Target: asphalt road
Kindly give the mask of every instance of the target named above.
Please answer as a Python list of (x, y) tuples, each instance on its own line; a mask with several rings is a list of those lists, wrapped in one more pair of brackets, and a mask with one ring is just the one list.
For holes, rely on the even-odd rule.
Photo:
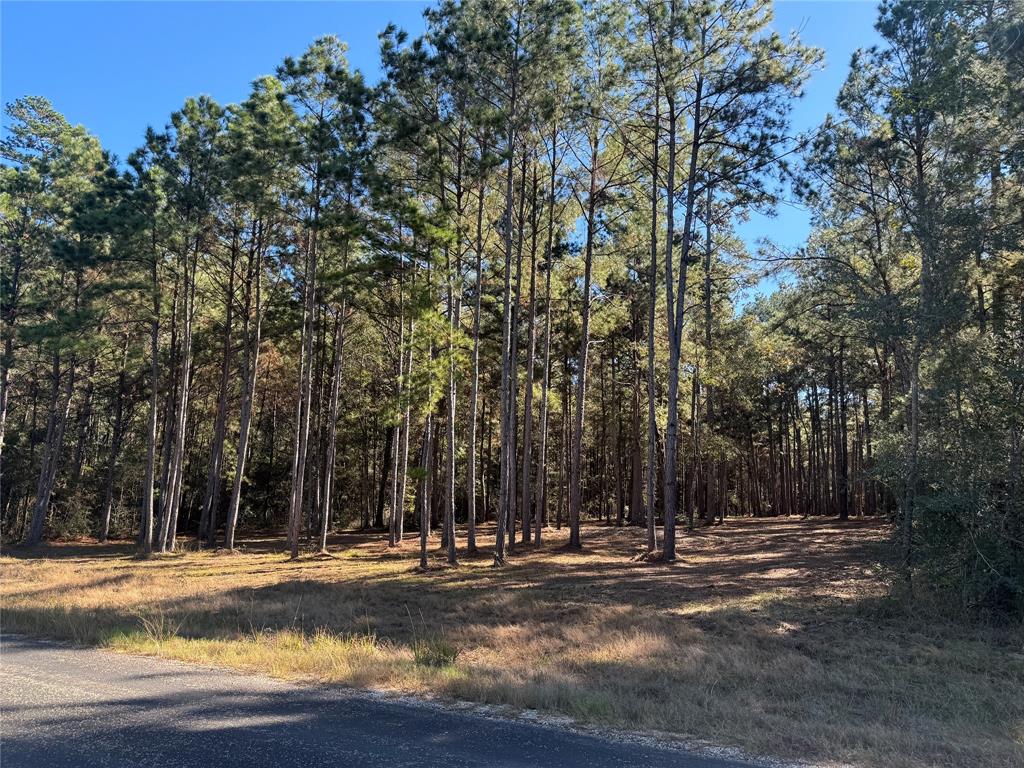
[(691, 768), (738, 768), (745, 764), (695, 756), (679, 750), (608, 740), (527, 722), (478, 716), (426, 704), (398, 702), (334, 687), (298, 685), (164, 660), (77, 648), (9, 635), (0, 637), (0, 767), (5, 768), (211, 768), (388, 766), (500, 767), (553, 766), (600, 768), (627, 766)]

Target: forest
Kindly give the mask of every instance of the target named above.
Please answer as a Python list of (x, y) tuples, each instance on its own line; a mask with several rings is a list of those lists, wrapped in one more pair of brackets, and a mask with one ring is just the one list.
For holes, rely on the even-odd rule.
[[(284, 530), (289, 558), (324, 552), (337, 531), (371, 530), (424, 571), (482, 555), (503, 567), (565, 528), (567, 550), (587, 550), (595, 526), (636, 527), (646, 563), (685, 560), (692, 534), (738, 518), (872, 519), (890, 527), (896, 590), (937, 590), (959, 605), (1003, 613), (1024, 612), (1024, 5), (1018, 0), (885, 0), (876, 21), (883, 44), (857, 52), (829, 117), (812, 132), (794, 133), (789, 114), (824, 52), (773, 30), (771, 0), (442, 0), (428, 10), (421, 38), (390, 26), (380, 35), (380, 81), (349, 68), (343, 41), (326, 35), (257, 81), (240, 104), (190, 97), (161, 127), (146, 128), (130, 157), (114, 157), (86, 127), (72, 125), (40, 94), (10, 101), (0, 153), (3, 346), (0, 371), (0, 509), (5, 546), (65, 539), (132, 540), (143, 557), (183, 548), (238, 549), (247, 537)], [(736, 227), (790, 203), (811, 211), (813, 232), (800, 248), (745, 243)]]

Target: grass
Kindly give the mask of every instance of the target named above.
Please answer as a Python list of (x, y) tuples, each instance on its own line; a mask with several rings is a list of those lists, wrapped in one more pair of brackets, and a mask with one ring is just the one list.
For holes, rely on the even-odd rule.
[(298, 679), (473, 701), (568, 715), (580, 722), (700, 739), (759, 755), (865, 766), (1018, 766), (1024, 763), (1024, 633), (1021, 626), (996, 626), (965, 620), (922, 605), (911, 608), (887, 595), (885, 529), (876, 522), (736, 520), (683, 537), (676, 564), (645, 563), (632, 557), (642, 548), (643, 531), (596, 526), (585, 529), (583, 552), (564, 550), (565, 532), (549, 531), (542, 549), (520, 546), (507, 568), (492, 569), (490, 556), (464, 557), (459, 568), (416, 569), (415, 541), (390, 551), (378, 535), (344, 534), (331, 541), (332, 558), (309, 556), (288, 562), (277, 539), (249, 540), (241, 553), (188, 552), (138, 561), (127, 545), (59, 544), (32, 551), (10, 550), (0, 561), (4, 630)]

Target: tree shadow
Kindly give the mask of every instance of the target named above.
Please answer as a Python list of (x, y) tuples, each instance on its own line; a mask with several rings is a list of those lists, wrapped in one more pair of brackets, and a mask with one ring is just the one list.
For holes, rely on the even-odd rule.
[[(25, 694), (28, 701), (4, 698), (4, 768), (37, 768), (42, 765), (117, 768), (139, 765), (141, 761), (172, 764), (180, 768), (236, 768), (255, 765), (296, 766), (374, 765), (382, 768), (430, 765), (488, 766), (544, 766), (556, 763), (569, 768), (637, 764), (658, 768), (680, 765), (681, 752), (642, 745), (618, 743), (529, 723), (481, 717), (472, 714), (360, 696), (335, 688), (277, 684), (207, 671), (204, 683), (185, 667), (146, 675), (118, 674), (119, 663), (106, 668), (93, 664), (75, 670), (93, 693), (81, 700), (72, 700), (73, 693), (41, 698)], [(41, 652), (33, 641), (6, 637), (3, 651), (15, 666), (22, 654)], [(740, 763), (694, 756), (684, 763), (695, 768), (739, 768)]]
[[(184, 637), (205, 640), (250, 640), (258, 633), (288, 630), (307, 638), (324, 629), (337, 636), (375, 637), (387, 647), (407, 648), (419, 634), (444, 634), (464, 650), (457, 675), (432, 681), (433, 691), (456, 698), (501, 702), (635, 727), (698, 735), (775, 754), (828, 759), (889, 755), (898, 766), (901, 753), (930, 756), (924, 764), (949, 762), (951, 754), (985, 756), (987, 748), (1011, 755), (1014, 729), (1024, 722), (1024, 640), (1012, 630), (969, 625), (941, 617), (919, 615), (888, 595), (888, 529), (880, 519), (840, 524), (834, 519), (777, 518), (765, 521), (738, 520), (680, 537), (677, 562), (669, 564), (630, 561), (646, 534), (640, 528), (586, 527), (584, 551), (567, 554), (559, 549), (568, 532), (547, 532), (544, 546), (519, 549), (505, 569), (490, 568), (490, 557), (465, 558), (462, 567), (415, 571), (418, 546), (390, 550), (378, 535), (344, 535), (332, 543), (340, 556), (329, 561), (215, 558), (207, 553), (161, 562), (158, 569), (192, 579), (199, 570), (212, 581), (191, 594), (155, 595), (149, 602)], [(117, 605), (103, 610), (12, 605), (4, 613), (10, 627), (87, 626), (97, 643), (117, 632), (140, 632), (140, 617)], [(481, 552), (489, 552), (495, 528), (478, 531)], [(430, 540), (431, 564), (444, 562), (436, 537)]]

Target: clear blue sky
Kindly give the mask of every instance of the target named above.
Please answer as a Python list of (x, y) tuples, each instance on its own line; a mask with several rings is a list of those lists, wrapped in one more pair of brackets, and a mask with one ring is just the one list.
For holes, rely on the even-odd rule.
[[(57, 2), (2, 0), (0, 7), (0, 95), (5, 103), (24, 95), (44, 95), (72, 122), (82, 124), (99, 137), (104, 146), (123, 158), (138, 145), (147, 125), (161, 126), (186, 97), (206, 93), (223, 104), (244, 100), (251, 80), (272, 72), (285, 55), (299, 55), (315, 37), (331, 33), (348, 42), (350, 62), (373, 80), (379, 75), (377, 34), (393, 21), (414, 35), (422, 30), (423, 1), (342, 2), (326, 0), (315, 2), (196, 1), (190, 2)], [(804, 42), (826, 49), (826, 69), (815, 75), (793, 113), (793, 130), (813, 129), (832, 107), (854, 49), (876, 43), (874, 1), (793, 0), (777, 2), (775, 28), (784, 32), (799, 28)], [(766, 236), (785, 246), (797, 246), (807, 235), (808, 219), (804, 211), (784, 204), (774, 220), (758, 216), (740, 229), (747, 242)]]

